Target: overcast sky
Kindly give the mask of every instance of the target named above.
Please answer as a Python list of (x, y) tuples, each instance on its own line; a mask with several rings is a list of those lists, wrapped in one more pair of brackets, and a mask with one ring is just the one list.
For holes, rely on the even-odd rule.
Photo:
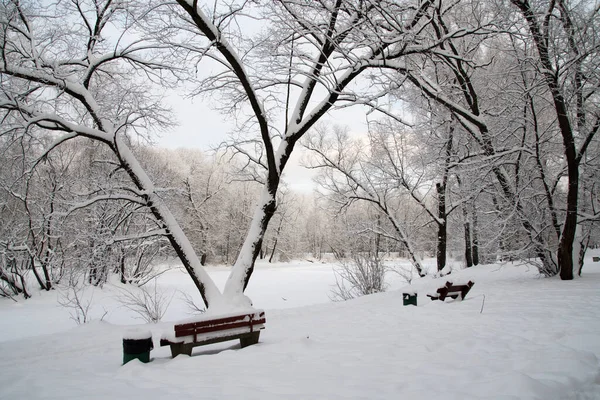
[[(227, 138), (227, 134), (233, 130), (235, 122), (226, 116), (210, 108), (202, 98), (190, 99), (184, 98), (175, 94), (171, 94), (167, 101), (175, 113), (175, 117), (179, 125), (174, 127), (172, 131), (163, 133), (157, 142), (158, 146), (172, 149), (181, 148), (194, 148), (204, 150), (209, 150), (217, 146)], [(302, 147), (297, 145), (291, 158), (284, 172), (284, 179), (292, 189), (303, 192), (310, 192), (314, 186), (312, 179), (314, 173), (300, 165), (304, 152)], [(364, 114), (364, 110), (359, 107), (354, 107), (329, 113), (323, 122), (335, 125), (348, 126), (354, 133), (367, 132)]]

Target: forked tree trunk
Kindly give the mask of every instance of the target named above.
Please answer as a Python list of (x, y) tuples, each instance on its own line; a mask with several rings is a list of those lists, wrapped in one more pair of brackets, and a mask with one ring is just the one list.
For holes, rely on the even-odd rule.
[(280, 144), (276, 154), (277, 164), (267, 171), (266, 183), (263, 187), (260, 199), (256, 208), (247, 234), (236, 261), (226, 282), (223, 294), (226, 298), (236, 306), (245, 305), (250, 305), (249, 300), (242, 294), (247, 286), (254, 269), (255, 263), (262, 248), (263, 239), (270, 221), (274, 215), (276, 210), (276, 198), (277, 192), (280, 182), (280, 175), (285, 167), (294, 147), (295, 141), (285, 138)]
[[(373, 47), (367, 55), (361, 57), (364, 62), (356, 62), (344, 72), (335, 76), (335, 82), (323, 99), (316, 100), (315, 90), (318, 86), (319, 78), (330, 61), (346, 38), (352, 35), (353, 30), (365, 16), (361, 13), (357, 14), (351, 26), (338, 24), (340, 15), (346, 15), (347, 10), (342, 0), (337, 0), (334, 5), (323, 6), (323, 10), (328, 13), (328, 23), (323, 25), (324, 31), (319, 33), (301, 32), (301, 36), (319, 37), (318, 52), (308, 70), (304, 72), (306, 79), (300, 90), (293, 113), (285, 121), (286, 125), (278, 151), (274, 152), (271, 128), (263, 105), (263, 101), (258, 95), (240, 57), (215, 24), (213, 19), (203, 12), (197, 1), (187, 0), (176, 0), (190, 17), (193, 23), (220, 53), (231, 71), (238, 79), (256, 119), (263, 146), (263, 154), (266, 159), (266, 182), (247, 235), (224, 289), (224, 296), (235, 302), (239, 299), (244, 300), (243, 292), (253, 271), (255, 261), (260, 251), (266, 229), (276, 209), (276, 195), (281, 175), (297, 141), (307, 132), (333, 107), (349, 84), (373, 63), (376, 65), (390, 58), (399, 58), (405, 53), (400, 47), (398, 52), (392, 51), (389, 45)], [(426, 12), (431, 5), (431, 1), (424, 1), (407, 24), (407, 29), (413, 29), (425, 16)], [(310, 112), (306, 111), (311, 104), (317, 104)], [(416, 265), (420, 270), (420, 262), (414, 257)], [(292, 20), (298, 16), (290, 13)], [(289, 95), (285, 105), (290, 105)]]

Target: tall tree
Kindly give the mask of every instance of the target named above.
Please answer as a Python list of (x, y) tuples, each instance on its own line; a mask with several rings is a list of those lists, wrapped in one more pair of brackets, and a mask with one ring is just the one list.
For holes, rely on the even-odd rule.
[(600, 59), (600, 51), (597, 46), (598, 38), (598, 19), (600, 8), (587, 2), (571, 3), (564, 0), (553, 0), (534, 5), (528, 0), (511, 0), (521, 13), (526, 22), (532, 40), (537, 52), (537, 62), (551, 96), (556, 114), (556, 120), (562, 139), (568, 179), (567, 189), (566, 212), (557, 253), (561, 279), (570, 281), (574, 276), (574, 269), (579, 253), (574, 254), (573, 249), (577, 226), (580, 177), (580, 165), (588, 147), (600, 128), (600, 112), (594, 99), (600, 88), (596, 65)]
[[(269, 4), (267, 11), (262, 17), (273, 25), (267, 37), (259, 42), (266, 46), (258, 46), (254, 41), (246, 53), (236, 49), (233, 44), (242, 42), (249, 35), (235, 36), (236, 29), (230, 23), (242, 7), (230, 6), (208, 11), (194, 0), (177, 0), (178, 4), (185, 10), (188, 19), (210, 42), (209, 48), (199, 48), (197, 53), (216, 59), (224, 68), (222, 72), (207, 79), (208, 85), (198, 91), (230, 90), (232, 105), (238, 106), (243, 99), (251, 108), (251, 120), (260, 137), (259, 156), (253, 158), (264, 170), (264, 188), (244, 244), (225, 287), (225, 294), (231, 297), (240, 297), (248, 283), (261, 248), (265, 231), (276, 209), (276, 193), (280, 183), (281, 175), (298, 140), (320, 119), (338, 104), (371, 104), (373, 93), (358, 93), (350, 84), (372, 66), (379, 68), (387, 62), (401, 59), (406, 55), (425, 51), (457, 34), (462, 34), (462, 29), (450, 31), (443, 37), (430, 40), (421, 34), (430, 22), (426, 15), (433, 2), (426, 0), (415, 3), (410, 1), (332, 1), (316, 2), (280, 0)], [(274, 88), (282, 89), (284, 100), (276, 103), (286, 116), (283, 127), (277, 130), (267, 107), (273, 96)]]

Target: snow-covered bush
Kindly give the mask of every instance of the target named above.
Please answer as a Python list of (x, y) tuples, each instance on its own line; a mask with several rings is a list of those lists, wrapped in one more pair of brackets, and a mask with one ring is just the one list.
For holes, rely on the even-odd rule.
[(162, 319), (172, 300), (173, 294), (169, 295), (158, 288), (156, 279), (155, 278), (153, 288), (149, 288), (145, 286), (137, 287), (130, 287), (121, 289), (122, 294), (118, 299), (121, 304), (126, 308), (132, 311), (147, 322), (157, 323)]
[(351, 260), (340, 260), (339, 267), (334, 270), (336, 277), (336, 284), (332, 290), (332, 300), (339, 301), (343, 301), (366, 295), (385, 291), (386, 287), (385, 280), (385, 275), (388, 269), (383, 262), (376, 256), (372, 254), (367, 254), (353, 253)]

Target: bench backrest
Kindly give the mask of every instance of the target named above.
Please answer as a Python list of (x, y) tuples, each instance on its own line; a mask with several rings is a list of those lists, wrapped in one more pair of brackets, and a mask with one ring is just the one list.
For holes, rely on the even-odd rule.
[(252, 332), (255, 326), (265, 324), (266, 320), (264, 311), (261, 312), (245, 314), (209, 320), (180, 324), (174, 326), (175, 333), (175, 337), (194, 336), (199, 334), (246, 327)]

